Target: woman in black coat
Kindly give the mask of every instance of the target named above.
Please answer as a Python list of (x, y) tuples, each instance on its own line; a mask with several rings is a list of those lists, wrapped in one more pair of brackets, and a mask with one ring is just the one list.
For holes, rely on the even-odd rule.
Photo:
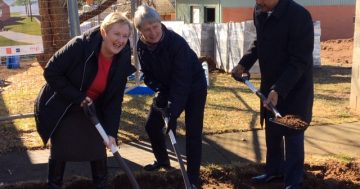
[[(255, 182), (269, 182), (275, 179), (284, 177), (286, 189), (290, 189), (300, 188), (303, 181), (304, 169), (304, 131), (300, 131), (292, 129), (270, 122), (268, 119), (274, 115), (268, 110), (269, 103), (277, 107), (278, 111), (283, 115), (295, 115), (299, 116), (308, 123), (311, 123), (314, 93), (313, 86), (313, 59), (312, 55), (314, 42), (314, 31), (312, 19), (310, 13), (303, 7), (292, 0), (275, 0), (271, 1), (261, 0), (256, 0), (257, 5), (254, 11), (254, 21), (256, 29), (257, 37), (252, 48), (241, 59), (239, 63), (232, 71), (232, 75), (236, 78), (241, 77), (243, 72), (247, 72), (258, 58), (261, 72), (261, 85), (260, 89), (263, 94), (267, 96), (267, 100), (263, 104), (261, 108), (261, 123), (265, 120), (266, 128), (266, 143), (267, 147), (266, 166), (265, 174), (260, 175), (251, 179)], [(284, 150), (282, 143), (284, 136), (285, 148)]]
[[(35, 110), (37, 129), (45, 145), (51, 139), (51, 151), (49, 162), (48, 184), (49, 188), (61, 188), (62, 180), (66, 161), (90, 161), (94, 184), (99, 188), (107, 188), (106, 146), (110, 147), (116, 141), (119, 125), (123, 97), (128, 75), (135, 71), (131, 64), (131, 54), (129, 42), (129, 37), (131, 33), (131, 22), (121, 13), (111, 13), (105, 18), (100, 27), (96, 27), (79, 36), (74, 38), (54, 54), (48, 63), (44, 71), (44, 76), (47, 83), (42, 89), (36, 101)], [(82, 105), (95, 103), (98, 117), (110, 139), (109, 143), (104, 145), (102, 138), (83, 112)]]
[[(158, 93), (155, 102), (157, 106), (166, 106), (167, 102), (171, 102), (169, 109), (170, 115), (169, 128), (176, 131), (176, 120), (184, 109), (185, 111), (186, 141), (187, 171), (190, 181), (194, 186), (199, 185), (199, 172), (201, 160), (202, 138), (202, 134), (204, 110), (207, 93), (207, 85), (204, 71), (195, 53), (190, 48), (186, 41), (179, 35), (163, 26), (159, 15), (154, 9), (142, 4), (135, 13), (134, 20), (135, 27), (140, 31), (141, 35), (137, 45), (138, 54), (142, 70), (144, 74), (144, 80), (145, 84)], [(152, 149), (156, 159), (155, 163), (143, 167), (149, 171), (156, 170), (162, 167), (169, 167), (170, 163), (165, 144), (164, 135), (162, 131), (164, 124), (160, 112), (155, 110), (152, 105), (145, 127), (151, 141)]]

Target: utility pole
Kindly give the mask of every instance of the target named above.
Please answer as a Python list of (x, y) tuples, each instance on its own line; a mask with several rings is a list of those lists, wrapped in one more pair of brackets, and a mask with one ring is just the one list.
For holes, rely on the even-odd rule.
[[(134, 26), (133, 37), (133, 51), (134, 63), (137, 71), (136, 71), (135, 75), (135, 79), (136, 85), (140, 85), (140, 65), (138, 61), (138, 57), (137, 50), (136, 45), (137, 47), (137, 39), (138, 41), (137, 31), (135, 27)], [(131, 16), (133, 20), (134, 16), (135, 10), (138, 5), (138, 0), (131, 0)]]
[(350, 106), (353, 111), (358, 114), (360, 114), (360, 2), (356, 0), (356, 7), (355, 26), (353, 48), (353, 57), (352, 70), (351, 89), (350, 102)]
[(79, 19), (78, 8), (77, 1), (75, 0), (67, 0), (68, 11), (70, 26), (70, 33), (71, 37), (73, 37), (77, 36), (81, 34), (80, 29), (80, 23)]

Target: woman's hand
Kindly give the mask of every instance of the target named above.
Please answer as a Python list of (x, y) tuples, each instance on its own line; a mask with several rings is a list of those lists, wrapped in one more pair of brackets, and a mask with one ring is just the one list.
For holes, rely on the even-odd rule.
[(109, 142), (107, 145), (104, 141), (104, 143), (108, 149), (111, 149), (111, 146), (114, 145), (116, 146), (116, 142), (115, 138), (109, 135), (108, 134)]
[(81, 102), (80, 106), (83, 107), (84, 107), (85, 103), (86, 104), (89, 106), (93, 103), (92, 99), (90, 97), (86, 96), (84, 100)]

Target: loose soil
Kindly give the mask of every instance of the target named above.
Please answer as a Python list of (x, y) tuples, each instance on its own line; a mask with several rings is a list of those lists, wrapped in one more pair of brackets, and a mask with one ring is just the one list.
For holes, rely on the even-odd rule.
[[(335, 160), (328, 160), (324, 163), (320, 164), (305, 164), (306, 172), (304, 182), (304, 189), (359, 189), (360, 185), (360, 162), (343, 163)], [(281, 180), (276, 181), (266, 184), (255, 184), (251, 183), (251, 177), (261, 173), (265, 165), (253, 164), (245, 164), (241, 165), (237, 165), (218, 167), (210, 166), (201, 170), (202, 188), (205, 189), (277, 189), (284, 187)], [(180, 189), (184, 188), (183, 181), (179, 170), (174, 171), (151, 173), (147, 173), (143, 172), (135, 174), (137, 181), (139, 182), (140, 188), (147, 189)], [(66, 189), (93, 189), (94, 187), (89, 178), (75, 176), (65, 178), (64, 187)], [(0, 189), (46, 189), (46, 182), (34, 181), (32, 182), (26, 182), (3, 186), (0, 186)], [(122, 174), (119, 174), (110, 179), (110, 183), (113, 188), (132, 189), (131, 185), (126, 175)]]
[(342, 39), (330, 40), (322, 42), (321, 43), (321, 64), (331, 64), (340, 66), (345, 67), (351, 67), (352, 63), (353, 44), (353, 40), (352, 38), (350, 39)]
[(273, 122), (277, 123), (278, 124), (286, 126), (294, 129), (301, 130), (305, 130), (309, 125), (308, 123), (302, 120), (299, 116), (295, 115), (287, 115), (282, 117), (278, 117), (274, 119), (273, 118)]

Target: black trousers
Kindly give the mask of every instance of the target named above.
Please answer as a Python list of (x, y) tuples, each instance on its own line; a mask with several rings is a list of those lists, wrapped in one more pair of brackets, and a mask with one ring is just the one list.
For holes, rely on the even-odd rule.
[[(188, 176), (191, 183), (196, 184), (199, 182), (200, 169), (200, 165), (202, 156), (202, 135), (204, 112), (205, 105), (207, 93), (206, 85), (203, 89), (199, 89), (191, 92), (187, 100), (185, 108), (186, 143), (187, 167)], [(156, 111), (155, 109), (151, 108), (145, 127), (146, 131), (149, 136), (152, 147), (153, 152), (158, 163), (169, 163), (169, 159), (166, 147), (165, 140), (165, 136), (163, 132), (164, 122), (160, 112)]]
[[(299, 187), (303, 181), (304, 173), (304, 131), (300, 131), (291, 129), (271, 122), (266, 119), (266, 128), (265, 128), (267, 152), (266, 157), (266, 173), (270, 175), (279, 175), (284, 174), (285, 178), (285, 186), (291, 186), (295, 188)], [(283, 144), (283, 136), (285, 140)], [(283, 147), (285, 142), (285, 148)]]

